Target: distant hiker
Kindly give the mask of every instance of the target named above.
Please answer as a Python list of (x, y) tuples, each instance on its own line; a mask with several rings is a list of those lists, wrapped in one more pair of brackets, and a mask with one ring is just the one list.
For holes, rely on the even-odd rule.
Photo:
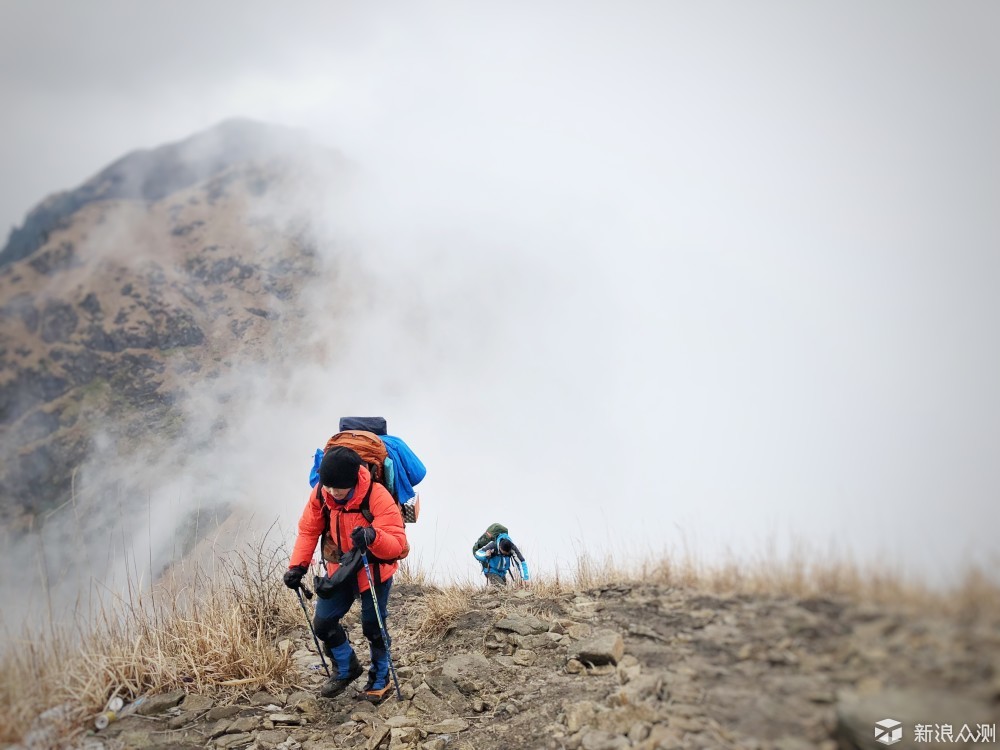
[[(370, 667), (363, 697), (377, 703), (389, 692), (389, 644), (384, 641), (375, 608), (375, 598), (384, 624), (387, 617), (387, 601), (398, 562), (409, 550), (399, 506), (385, 487), (372, 480), (371, 473), (358, 453), (346, 447), (334, 446), (324, 453), (319, 469), (319, 483), (311, 493), (299, 522), (297, 537), (284, 582), (291, 589), (298, 588), (309, 566), (318, 541), (323, 537), (323, 556), (330, 578), (317, 579), (318, 600), (314, 620), (315, 631), (335, 665), (335, 674), (320, 688), (323, 697), (333, 697), (341, 693), (364, 672), (340, 621), (360, 595), (362, 630), (370, 645)], [(375, 586), (375, 597), (371, 594), (365, 570), (361, 565), (361, 553), (366, 550)]]
[(519, 569), (522, 580), (526, 581), (530, 579), (528, 567), (525, 557), (509, 536), (507, 527), (498, 523), (490, 525), (486, 531), (473, 546), (473, 554), (480, 563), (489, 585), (504, 586), (511, 567), (512, 559), (516, 558), (519, 564)]

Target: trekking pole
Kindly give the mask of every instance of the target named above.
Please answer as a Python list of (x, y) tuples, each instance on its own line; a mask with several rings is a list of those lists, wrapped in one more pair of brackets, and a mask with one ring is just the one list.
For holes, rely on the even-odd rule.
[(385, 646), (388, 662), (395, 688), (397, 699), (402, 702), (401, 692), (399, 684), (391, 654), (389, 637), (381, 615), (378, 599), (375, 590), (375, 586), (367, 558), (367, 552), (363, 551), (361, 556), (372, 596), (377, 619)]
[(320, 644), (307, 609), (303, 595), (304, 590), (306, 598), (311, 600), (313, 594), (305, 584), (300, 583), (296, 590), (304, 614), (325, 671), (328, 677), (333, 677), (327, 664), (323, 654), (323, 650)]

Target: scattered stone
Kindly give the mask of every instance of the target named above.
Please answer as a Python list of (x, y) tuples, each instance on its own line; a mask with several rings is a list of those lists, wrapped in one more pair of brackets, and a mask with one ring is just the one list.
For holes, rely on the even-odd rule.
[(163, 712), (178, 705), (186, 694), (184, 690), (176, 690), (167, 693), (154, 695), (147, 697), (138, 707), (136, 711), (139, 715), (150, 716)]
[(390, 748), (393, 745), (405, 745), (413, 743), (420, 739), (420, 731), (415, 727), (404, 727), (390, 730)]
[(447, 703), (440, 698), (436, 696), (426, 684), (422, 684), (415, 692), (412, 701), (413, 707), (427, 714), (433, 714), (445, 712), (449, 708)]
[(625, 684), (639, 676), (642, 671), (641, 665), (637, 658), (630, 654), (622, 657), (617, 666), (617, 674), (620, 683)]
[(359, 701), (352, 711), (351, 719), (355, 721), (367, 721), (377, 717), (377, 707), (373, 704), (366, 701)]
[(201, 712), (210, 710), (214, 705), (214, 701), (211, 697), (195, 694), (188, 694), (180, 704), (180, 708), (185, 711), (194, 712)]
[(535, 637), (534, 644), (538, 647), (556, 647), (565, 640), (565, 636), (554, 632), (549, 632)]
[(228, 733), (251, 733), (261, 728), (262, 719), (258, 716), (244, 716), (236, 719), (232, 722), (227, 730)]
[(436, 675), (428, 675), (424, 677), (424, 682), (436, 696), (444, 700), (461, 700), (462, 694), (454, 679), (444, 673)]
[(424, 727), (428, 733), (435, 734), (445, 734), (458, 733), (464, 731), (470, 727), (469, 723), (461, 719), (451, 718)]
[(278, 713), (274, 714), (271, 714), (267, 717), (269, 721), (276, 725), (301, 725), (302, 721), (301, 717), (296, 715), (285, 713)]
[(548, 631), (550, 625), (536, 617), (530, 616), (525, 616), (507, 617), (497, 622), (494, 627), (497, 629), (514, 632), (520, 635), (525, 635), (540, 634)]
[(621, 735), (617, 735), (601, 730), (588, 730), (582, 735), (581, 746), (582, 750), (627, 750), (632, 746), (627, 738)]
[(530, 666), (534, 664), (537, 658), (536, 652), (523, 648), (516, 651), (513, 657), (513, 663), (519, 666)]
[(475, 678), (488, 673), (491, 668), (490, 662), (484, 655), (477, 653), (471, 654), (460, 654), (450, 657), (442, 666), (442, 673), (456, 681), (462, 678)]
[(597, 705), (592, 701), (580, 701), (569, 704), (565, 708), (565, 723), (569, 732), (575, 733), (590, 723), (595, 717), (597, 710)]
[[(297, 702), (294, 707), (294, 711), (298, 712), (304, 721), (312, 721), (324, 712), (317, 697), (311, 696), (308, 698)], [(292, 713), (286, 707), (286, 711), (279, 711), (275, 713)]]
[(610, 705), (636, 705), (648, 699), (658, 697), (662, 683), (662, 678), (656, 674), (639, 676), (631, 680), (610, 696), (609, 701)]
[(227, 706), (217, 706), (209, 710), (206, 716), (206, 720), (213, 721), (230, 718), (238, 714), (244, 708), (234, 705)]
[(577, 645), (574, 656), (581, 662), (595, 666), (608, 664), (615, 665), (622, 657), (624, 653), (624, 643), (620, 634), (614, 631), (606, 630), (596, 633), (590, 638)]
[(274, 696), (267, 692), (259, 691), (252, 696), (250, 700), (250, 705), (257, 707), (263, 707), (273, 704), (284, 705), (284, 699)]
[(365, 746), (367, 750), (375, 750), (378, 748), (382, 747), (390, 736), (391, 729), (387, 725), (383, 725), (375, 728), (372, 735), (369, 739)]
[(401, 728), (405, 727), (418, 726), (419, 722), (416, 718), (403, 715), (396, 715), (398, 716), (393, 716), (386, 719), (385, 724), (391, 728)]
[(651, 724), (644, 721), (639, 721), (633, 723), (630, 727), (627, 736), (630, 742), (634, 745), (641, 742), (650, 736), (651, 728)]
[(225, 748), (235, 747), (249, 742), (253, 740), (252, 735), (244, 733), (245, 734), (227, 734), (215, 740), (216, 747)]
[(651, 628), (651, 627), (636, 623), (630, 623), (628, 627), (628, 631), (630, 635), (634, 635), (661, 642), (667, 642), (667, 639)]
[(256, 741), (266, 748), (275, 748), (288, 740), (288, 732), (281, 730), (261, 730), (256, 735)]
[(586, 675), (593, 677), (598, 677), (611, 675), (615, 674), (616, 670), (615, 666), (612, 664), (601, 664), (603, 665), (591, 666), (586, 666)]
[(218, 720), (206, 733), (206, 736), (212, 739), (226, 734), (232, 722), (227, 719)]

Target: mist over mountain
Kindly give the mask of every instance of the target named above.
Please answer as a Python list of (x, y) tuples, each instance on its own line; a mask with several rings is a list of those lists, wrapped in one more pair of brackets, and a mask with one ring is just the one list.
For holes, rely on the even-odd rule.
[[(980, 92), (996, 90), (989, 9), (732, 9), (724, 19), (702, 7), (424, 9), (406, 14), (330, 7), (295, 17), (264, 4), (251, 13), (219, 7), (218, 23), (194, 30), (181, 13), (130, 9), (129, 34), (113, 33), (122, 9), (64, 11), (89, 33), (52, 37), (43, 11), (9, 11), (6, 78), (21, 98), (5, 153), (19, 178), (5, 188), (8, 216), (107, 162), (111, 165), (77, 189), (54, 196), (30, 212), (0, 255), (3, 520), (11, 534), (45, 528), (13, 561), (30, 561), (32, 578), (54, 560), (39, 553), (85, 540), (88, 558), (135, 558), (154, 573), (188, 544), (186, 529), (237, 506), (266, 524), (278, 516), (288, 540), (304, 498), (310, 456), (344, 414), (383, 414), (427, 464), (425, 520), (412, 528), (412, 547), (435, 576), (475, 574), (467, 547), (490, 522), (504, 520), (539, 571), (566, 571), (580, 549), (629, 559), (681, 548), (710, 560), (803, 549), (953, 584), (970, 565), (995, 570), (1000, 409), (996, 339), (996, 171), (996, 108)], [(326, 146), (318, 149), (301, 133), (237, 120), (162, 147), (234, 112), (297, 125)], [(109, 59), (134, 61), (121, 85), (97, 85)], [(53, 114), (80, 111), (79, 123)]]
[[(129, 492), (125, 469), (142, 467), (141, 451), (156, 450), (185, 434), (192, 453), (226, 426), (222, 423), (195, 426), (197, 384), (223, 382), (234, 371), (254, 366), (279, 368), (294, 357), (303, 317), (300, 296), (310, 280), (326, 273), (309, 222), (314, 199), (346, 175), (345, 160), (293, 130), (247, 120), (230, 120), (178, 142), (126, 155), (77, 188), (48, 197), (13, 231), (0, 256), (0, 440), (2, 444), (0, 520), (10, 533), (41, 527), (53, 510), (95, 495), (118, 497)], [(236, 399), (239, 391), (222, 386), (219, 396)], [(109, 472), (83, 472), (87, 461)]]

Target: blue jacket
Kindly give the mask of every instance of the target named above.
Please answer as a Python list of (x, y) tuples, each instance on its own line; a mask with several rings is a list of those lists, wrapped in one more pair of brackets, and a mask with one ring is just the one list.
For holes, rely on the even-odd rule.
[[(484, 575), (505, 578), (509, 571), (513, 558), (516, 558), (519, 563), (522, 579), (526, 581), (530, 579), (527, 562), (523, 555), (507, 534), (501, 533), (494, 539), (475, 552), (474, 556), (482, 565)], [(511, 555), (500, 554), (498, 547), (501, 540), (507, 540), (511, 546)]]
[(426, 477), (426, 467), (401, 438), (387, 435), (380, 436), (387, 450), (388, 456), (392, 459), (394, 472), (394, 491), (399, 503), (404, 503), (411, 499), (416, 494), (413, 487)]

